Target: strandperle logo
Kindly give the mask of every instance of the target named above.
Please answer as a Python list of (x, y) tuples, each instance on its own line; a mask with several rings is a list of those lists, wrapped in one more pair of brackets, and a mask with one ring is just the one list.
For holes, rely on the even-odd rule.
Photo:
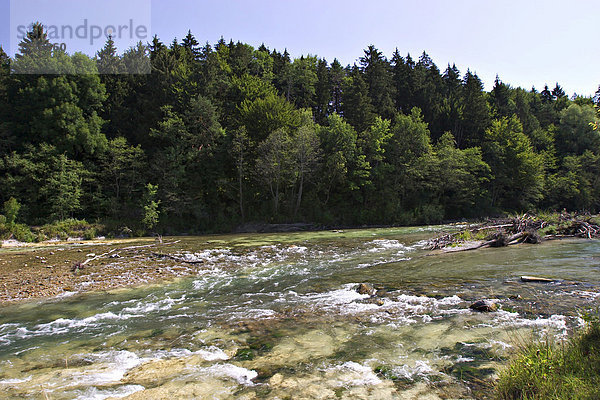
[[(152, 17), (150, 0), (8, 0), (10, 4), (10, 41), (9, 52), (15, 58), (10, 72), (22, 74), (64, 74), (93, 73), (93, 69), (80, 61), (86, 56), (95, 62), (99, 73), (122, 74), (145, 74), (151, 71), (147, 45), (153, 36), (151, 27)], [(97, 56), (106, 47), (117, 56), (116, 61), (106, 62)]]
[[(114, 24), (102, 25), (90, 23), (89, 19), (84, 19), (82, 23), (78, 25), (44, 25), (44, 30), (49, 40), (63, 42), (69, 40), (79, 39), (89, 41), (90, 46), (103, 42), (108, 37), (118, 40), (124, 39), (140, 41), (146, 41), (149, 37), (149, 30), (146, 25), (136, 23), (133, 19), (129, 19), (125, 24)], [(32, 29), (33, 23), (27, 26), (23, 25), (17, 25), (17, 38), (22, 41)]]

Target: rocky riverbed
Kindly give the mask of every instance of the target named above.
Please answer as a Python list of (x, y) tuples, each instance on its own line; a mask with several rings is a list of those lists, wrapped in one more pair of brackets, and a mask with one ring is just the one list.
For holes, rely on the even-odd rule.
[[(162, 397), (236, 399), (329, 398), (406, 399), (485, 398), (497, 372), (515, 347), (531, 336), (561, 341), (581, 322), (581, 313), (595, 308), (600, 296), (600, 243), (592, 240), (576, 240), (436, 255), (425, 249), (426, 240), (445, 227), (414, 228), (278, 234), (253, 234), (165, 239), (163, 245), (152, 240), (57, 243), (41, 247), (0, 249), (0, 267), (4, 283), (11, 279), (0, 315), (0, 398), (102, 399), (125, 398), (134, 399)], [(469, 309), (480, 300), (485, 301), (479, 310)], [(520, 278), (545, 277), (547, 282)], [(60, 298), (31, 299), (58, 294)]]

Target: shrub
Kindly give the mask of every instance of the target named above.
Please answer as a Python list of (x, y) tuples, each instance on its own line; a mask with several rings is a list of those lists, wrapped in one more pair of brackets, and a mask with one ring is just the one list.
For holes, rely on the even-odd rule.
[(21, 206), (17, 200), (12, 197), (4, 203), (4, 212), (6, 220), (6, 221), (9, 225), (13, 225), (15, 222)]
[(35, 241), (35, 236), (27, 225), (21, 224), (13, 224), (11, 228), (11, 232), (13, 237), (18, 241), (23, 242), (30, 243)]

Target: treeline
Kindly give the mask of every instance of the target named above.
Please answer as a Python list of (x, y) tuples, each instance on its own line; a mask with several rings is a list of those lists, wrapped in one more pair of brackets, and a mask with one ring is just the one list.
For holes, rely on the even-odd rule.
[[(396, 51), (389, 60), (372, 45), (367, 48), (357, 64), (347, 67), (311, 55), (292, 59), (288, 53), (221, 40), (215, 45), (201, 45), (190, 32), (183, 40), (165, 44), (156, 37), (147, 46), (140, 44), (119, 56), (110, 37), (94, 59), (79, 53), (70, 55), (52, 47), (38, 23), (20, 45), (18, 53), (12, 61), (0, 49), (0, 204), (14, 197), (20, 205), (19, 221), (33, 225), (73, 217), (102, 222), (114, 227), (155, 228), (168, 232), (195, 232), (227, 229), (248, 221), (278, 222), (305, 221), (329, 224), (412, 224), (538, 208), (599, 211), (600, 207), (600, 137), (590, 124), (597, 119), (592, 98), (574, 96), (570, 100), (559, 85), (539, 91), (514, 88), (497, 78), (492, 92), (485, 92), (480, 78), (468, 69), (465, 74), (450, 65), (442, 72), (425, 52), (417, 60)], [(51, 68), (60, 74), (38, 74)]]

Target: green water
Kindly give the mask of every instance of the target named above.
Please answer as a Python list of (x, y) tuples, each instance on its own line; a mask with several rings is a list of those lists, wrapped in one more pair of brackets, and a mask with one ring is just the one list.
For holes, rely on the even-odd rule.
[[(568, 241), (450, 254), (431, 255), (422, 248), (422, 241), (434, 234), (435, 228), (412, 228), (275, 235), (246, 235), (188, 238), (168, 248), (168, 253), (194, 261), (204, 261), (201, 275), (162, 285), (7, 306), (0, 311), (0, 397), (41, 399), (172, 398), (258, 399), (369, 398), (427, 399), (484, 397), (489, 390), (487, 384), (514, 348), (531, 336), (560, 340), (582, 322), (579, 313), (596, 308), (600, 295), (600, 241)], [(500, 311), (488, 314), (471, 313), (468, 306), (478, 299), (492, 299), (500, 305)], [(560, 280), (552, 284), (523, 284), (518, 278), (523, 275), (542, 276)], [(368, 283), (379, 289), (378, 296), (359, 295), (356, 290), (359, 283)]]

